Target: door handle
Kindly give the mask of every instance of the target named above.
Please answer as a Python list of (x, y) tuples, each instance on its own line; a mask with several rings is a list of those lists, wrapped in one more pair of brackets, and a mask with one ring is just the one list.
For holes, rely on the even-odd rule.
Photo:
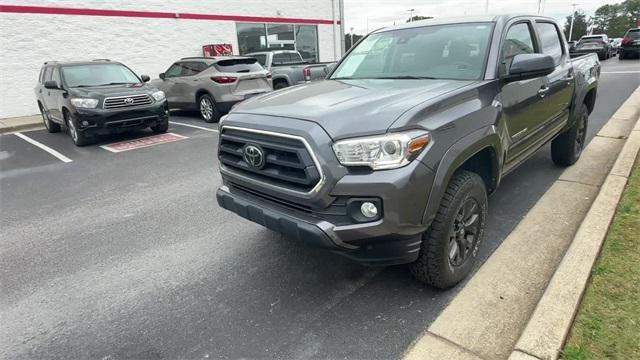
[(545, 97), (547, 93), (550, 89), (550, 88), (546, 86), (542, 86), (538, 91), (538, 95), (542, 98)]

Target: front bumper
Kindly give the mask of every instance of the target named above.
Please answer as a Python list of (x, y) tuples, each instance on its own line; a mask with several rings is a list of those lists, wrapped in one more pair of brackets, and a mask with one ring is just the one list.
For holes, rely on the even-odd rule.
[(166, 100), (160, 102), (156, 102), (148, 106), (134, 108), (115, 110), (107, 110), (100, 108), (91, 109), (77, 108), (71, 113), (78, 123), (78, 130), (93, 134), (103, 134), (114, 133), (143, 128), (155, 125), (168, 120), (169, 116), (168, 108)]
[[(223, 172), (224, 185), (218, 189), (216, 196), (220, 206), (245, 218), (279, 233), (290, 239), (330, 250), (367, 265), (393, 265), (413, 262), (418, 258), (423, 233), (427, 227), (422, 221), (430, 187), (433, 181), (434, 173), (420, 162), (416, 161), (406, 167), (394, 170), (374, 172), (368, 174), (346, 175), (334, 184), (325, 184), (333, 188), (329, 191), (334, 200), (331, 204), (321, 208), (309, 207), (304, 208), (296, 204), (260, 192), (256, 187), (246, 183), (240, 184), (236, 179)], [(367, 199), (378, 198), (381, 204), (381, 218), (368, 222), (360, 222), (352, 217), (348, 211), (341, 210), (341, 204), (348, 204), (352, 200)]]

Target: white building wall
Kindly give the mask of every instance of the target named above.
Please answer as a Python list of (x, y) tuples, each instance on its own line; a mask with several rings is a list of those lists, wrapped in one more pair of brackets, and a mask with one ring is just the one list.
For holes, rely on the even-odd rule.
[[(33, 89), (43, 62), (51, 60), (66, 61), (106, 58), (123, 62), (139, 74), (148, 74), (154, 79), (173, 62), (182, 57), (202, 55), (201, 45), (216, 43), (231, 43), (236, 54), (238, 49), (235, 21), (126, 17), (10, 13), (0, 11), (0, 112), (0, 118), (29, 115), (38, 113)], [(184, 13), (332, 20), (332, 0), (182, 0), (124, 0), (112, 1), (90, 0), (13, 0), (0, 0), (0, 5), (37, 6)], [(317, 24), (320, 61), (332, 61), (336, 59), (333, 36), (333, 26), (329, 24)]]

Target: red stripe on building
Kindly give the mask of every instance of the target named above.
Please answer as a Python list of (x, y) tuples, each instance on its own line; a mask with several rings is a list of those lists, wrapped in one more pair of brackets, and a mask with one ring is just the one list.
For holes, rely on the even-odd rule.
[[(308, 24), (333, 24), (332, 20), (295, 18), (273, 17), (263, 17), (249, 16), (229, 15), (207, 14), (158, 12), (121, 10), (99, 9), (75, 8), (49, 7), (12, 5), (0, 5), (0, 12), (5, 13), (47, 14), (64, 15), (96, 16), (117, 17), (154, 18), (165, 18), (180, 19), (203, 20), (233, 21), (252, 22), (281, 23)], [(337, 21), (338, 25), (341, 22)]]

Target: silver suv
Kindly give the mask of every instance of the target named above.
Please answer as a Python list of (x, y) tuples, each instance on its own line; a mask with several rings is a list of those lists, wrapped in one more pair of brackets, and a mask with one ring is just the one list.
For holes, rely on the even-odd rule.
[(250, 97), (272, 91), (271, 73), (263, 68), (255, 58), (245, 57), (189, 57), (180, 60), (171, 65), (166, 72), (159, 74), (159, 78), (152, 81), (153, 85), (165, 92), (170, 108), (193, 109), (198, 109), (203, 119), (207, 122), (217, 122), (221, 116), (228, 112), (233, 105)]

